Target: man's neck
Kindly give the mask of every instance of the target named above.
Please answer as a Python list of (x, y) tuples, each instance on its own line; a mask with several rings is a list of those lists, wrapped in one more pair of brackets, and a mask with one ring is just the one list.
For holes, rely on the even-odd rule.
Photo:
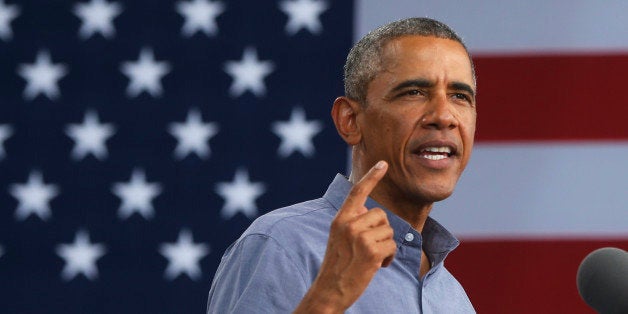
[(370, 197), (407, 222), (417, 231), (421, 232), (432, 208), (433, 203), (426, 204), (419, 202), (401, 200), (393, 194), (375, 189), (371, 194)]

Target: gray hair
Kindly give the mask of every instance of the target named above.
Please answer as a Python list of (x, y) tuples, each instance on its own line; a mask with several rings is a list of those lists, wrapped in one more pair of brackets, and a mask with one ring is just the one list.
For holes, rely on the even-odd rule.
[(402, 36), (410, 35), (429, 36), (446, 39), (450, 39), (460, 43), (463, 46), (469, 57), (474, 82), (475, 84), (475, 71), (473, 62), (466, 46), (462, 40), (450, 27), (443, 23), (429, 18), (408, 18), (389, 23), (374, 30), (369, 33), (353, 46), (348, 55), (344, 68), (344, 77), (345, 95), (349, 98), (353, 99), (365, 104), (368, 84), (374, 79), (381, 69), (382, 53), (383, 48), (389, 41)]

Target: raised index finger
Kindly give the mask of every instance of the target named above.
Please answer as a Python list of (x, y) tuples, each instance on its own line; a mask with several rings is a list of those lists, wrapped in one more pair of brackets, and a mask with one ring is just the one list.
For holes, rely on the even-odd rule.
[(377, 184), (385, 174), (388, 166), (385, 161), (380, 161), (374, 165), (351, 189), (340, 211), (341, 216), (346, 213), (359, 213), (363, 207), (368, 196)]

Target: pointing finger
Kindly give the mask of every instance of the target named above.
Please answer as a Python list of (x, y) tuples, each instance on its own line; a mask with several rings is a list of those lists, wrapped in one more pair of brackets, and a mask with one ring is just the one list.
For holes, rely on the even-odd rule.
[(379, 161), (365, 174), (363, 178), (352, 187), (343, 205), (338, 214), (339, 215), (356, 214), (361, 212), (368, 196), (377, 184), (383, 177), (387, 170), (388, 164), (384, 161)]

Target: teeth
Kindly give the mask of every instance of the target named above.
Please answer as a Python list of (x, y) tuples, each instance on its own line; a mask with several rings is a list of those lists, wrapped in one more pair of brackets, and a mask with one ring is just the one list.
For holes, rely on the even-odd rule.
[(451, 149), (448, 147), (429, 147), (424, 149), (423, 150), (423, 151), (441, 153), (446, 153), (450, 154), (451, 153)]
[(449, 157), (442, 155), (422, 155), (421, 157), (432, 160), (441, 160)]

